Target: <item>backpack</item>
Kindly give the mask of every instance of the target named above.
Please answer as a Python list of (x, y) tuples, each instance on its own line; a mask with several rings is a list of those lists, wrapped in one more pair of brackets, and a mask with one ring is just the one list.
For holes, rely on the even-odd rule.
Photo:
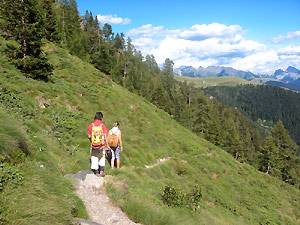
[(92, 128), (92, 133), (91, 137), (92, 143), (92, 147), (103, 147), (103, 133), (102, 126), (95, 126), (93, 123)]
[(108, 145), (111, 147), (117, 147), (119, 142), (119, 140), (118, 136), (114, 133), (112, 131), (112, 134), (108, 136)]

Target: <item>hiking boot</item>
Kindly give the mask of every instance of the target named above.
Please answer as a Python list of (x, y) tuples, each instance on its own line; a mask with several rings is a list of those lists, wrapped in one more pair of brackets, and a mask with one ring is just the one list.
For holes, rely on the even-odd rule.
[(100, 175), (101, 177), (105, 177), (105, 175), (104, 171), (100, 171)]

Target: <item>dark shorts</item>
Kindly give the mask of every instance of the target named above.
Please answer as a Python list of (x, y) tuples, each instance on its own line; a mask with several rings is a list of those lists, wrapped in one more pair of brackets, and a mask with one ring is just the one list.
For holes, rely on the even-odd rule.
[(94, 156), (99, 158), (100, 160), (103, 156), (103, 149), (97, 149), (91, 148), (91, 156)]

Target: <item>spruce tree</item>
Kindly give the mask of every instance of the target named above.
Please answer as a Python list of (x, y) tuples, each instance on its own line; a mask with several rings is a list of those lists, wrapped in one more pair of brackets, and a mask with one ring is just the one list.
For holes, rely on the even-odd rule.
[(296, 154), (299, 147), (296, 144), (290, 137), (281, 120), (280, 119), (272, 129), (269, 135), (266, 140), (263, 150), (262, 170), (274, 176), (281, 178), (284, 182), (292, 184), (297, 184), (297, 176), (296, 171), (298, 159)]
[(43, 4), (43, 8), (45, 16), (45, 37), (48, 41), (53, 42), (59, 42), (59, 38), (57, 23), (57, 17), (54, 9), (55, 5), (55, 0), (42, 0)]
[(79, 16), (76, 0), (62, 0), (58, 13), (60, 22), (59, 31), (61, 38), (60, 37), (62, 46), (66, 46), (69, 49), (70, 53), (84, 59), (87, 53), (87, 43), (85, 35), (83, 32), (84, 22)]
[(280, 159), (280, 154), (279, 156), (280, 149), (276, 146), (274, 137), (270, 134), (266, 139), (263, 149), (262, 154), (263, 152), (261, 163), (261, 168), (263, 172), (267, 172), (266, 173), (278, 178), (278, 179), (282, 179), (281, 172), (282, 165), (282, 161)]
[(43, 16), (41, 6), (38, 0), (24, 0), (20, 1), (6, 0), (1, 1), (1, 18), (5, 21), (0, 29), (4, 31), (4, 35), (9, 39), (15, 39), (18, 43), (18, 48), (12, 45), (8, 46), (9, 54), (10, 59), (16, 66), (19, 69), (29, 77), (37, 79), (47, 80), (52, 73), (53, 67), (48, 61), (47, 57), (42, 52), (42, 40), (45, 36), (45, 20)]

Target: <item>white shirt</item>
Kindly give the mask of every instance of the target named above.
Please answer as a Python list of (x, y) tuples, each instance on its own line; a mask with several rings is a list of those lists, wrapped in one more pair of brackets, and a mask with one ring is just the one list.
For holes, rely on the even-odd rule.
[(116, 135), (119, 137), (120, 133), (120, 131), (118, 127), (114, 127), (110, 130), (109, 131), (109, 135), (115, 134)]

